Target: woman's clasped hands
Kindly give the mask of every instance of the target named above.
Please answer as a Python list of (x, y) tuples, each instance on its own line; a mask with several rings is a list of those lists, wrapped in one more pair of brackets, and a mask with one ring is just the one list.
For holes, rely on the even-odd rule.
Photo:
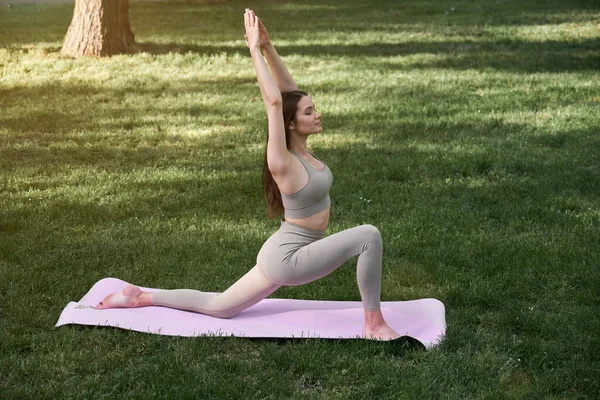
[(250, 49), (258, 47), (265, 47), (270, 45), (270, 41), (268, 33), (261, 21), (252, 9), (245, 9), (244, 20), (246, 32), (244, 37), (247, 45)]

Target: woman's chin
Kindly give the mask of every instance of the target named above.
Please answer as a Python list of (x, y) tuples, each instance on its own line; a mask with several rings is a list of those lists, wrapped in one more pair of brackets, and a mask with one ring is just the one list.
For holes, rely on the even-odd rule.
[(309, 133), (309, 135), (321, 133), (322, 132), (322, 128), (319, 126), (318, 126), (312, 131), (314, 132)]

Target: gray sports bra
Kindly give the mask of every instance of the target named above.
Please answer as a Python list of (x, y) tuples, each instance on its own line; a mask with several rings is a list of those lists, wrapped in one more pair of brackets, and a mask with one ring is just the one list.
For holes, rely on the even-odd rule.
[(311, 155), (323, 163), (324, 169), (320, 171), (309, 164), (306, 160), (296, 153), (290, 150), (291, 153), (297, 156), (304, 166), (308, 174), (308, 183), (301, 189), (289, 195), (280, 192), (284, 209), (284, 217), (295, 218), (304, 218), (315, 214), (329, 207), (330, 203), (329, 189), (331, 188), (333, 180), (332, 174), (326, 164), (317, 158), (309, 151)]

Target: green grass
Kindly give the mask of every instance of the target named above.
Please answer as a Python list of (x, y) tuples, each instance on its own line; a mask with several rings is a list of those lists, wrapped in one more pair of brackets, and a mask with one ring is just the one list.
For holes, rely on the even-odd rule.
[[(129, 57), (67, 59), (58, 53), (72, 16), (73, 5), (16, 5), (0, 8), (0, 398), (116, 398), (120, 397), (386, 399), (594, 399), (600, 394), (600, 274), (600, 7), (595, 1), (368, 1), (299, 0), (252, 4), (234, 1), (130, 3), (132, 29), (145, 52)], [(173, 338), (112, 329), (74, 326), (53, 327), (67, 302), (79, 299), (98, 279), (111, 276), (149, 287), (222, 291), (252, 267), (261, 245), (279, 226), (267, 218), (261, 183), (266, 120), (251, 61), (243, 40), (243, 8), (254, 6), (301, 89), (307, 90), (323, 114), (323, 134), (309, 138), (309, 146), (334, 172), (331, 221), (326, 235), (367, 222), (379, 227), (384, 239), (382, 302), (434, 297), (446, 303), (447, 337), (434, 352), (397, 354), (379, 343), (310, 340), (281, 343), (233, 338)], [(359, 301), (354, 258), (329, 276), (305, 286), (281, 288), (271, 297)]]

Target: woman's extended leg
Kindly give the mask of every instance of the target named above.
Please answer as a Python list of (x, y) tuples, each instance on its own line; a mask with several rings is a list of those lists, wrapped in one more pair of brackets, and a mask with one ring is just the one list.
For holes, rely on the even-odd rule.
[(107, 296), (96, 308), (99, 309), (119, 307), (138, 307), (154, 305), (186, 310), (209, 315), (220, 318), (231, 318), (243, 310), (257, 303), (277, 290), (281, 285), (272, 283), (263, 273), (257, 265), (224, 292), (215, 294), (207, 293), (195, 290), (185, 289), (168, 290), (151, 293), (144, 292), (132, 285), (126, 287), (122, 293)]

